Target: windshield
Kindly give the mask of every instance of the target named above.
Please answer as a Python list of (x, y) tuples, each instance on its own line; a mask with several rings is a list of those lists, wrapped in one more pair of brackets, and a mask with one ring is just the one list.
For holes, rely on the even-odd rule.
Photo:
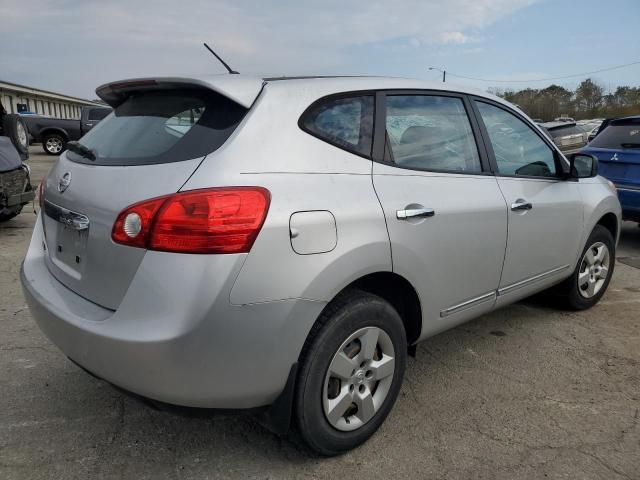
[(235, 129), (246, 113), (246, 109), (225, 97), (214, 92), (197, 90), (173, 90), (149, 92), (131, 96), (82, 138), (80, 144), (92, 151), (96, 158), (95, 161), (72, 151), (67, 154), (69, 159), (76, 162), (103, 165), (136, 165), (166, 163), (191, 159), (203, 156), (219, 148)]
[(640, 148), (640, 118), (635, 119), (624, 119), (611, 122), (604, 130), (599, 133), (589, 145), (592, 147), (601, 148), (619, 149), (624, 148)]

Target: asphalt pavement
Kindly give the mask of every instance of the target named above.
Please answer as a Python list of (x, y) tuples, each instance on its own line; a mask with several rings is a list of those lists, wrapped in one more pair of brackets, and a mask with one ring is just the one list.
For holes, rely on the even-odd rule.
[[(381, 430), (364, 446), (337, 458), (326, 459), (313, 456), (289, 440), (268, 433), (251, 416), (214, 414), (190, 417), (159, 411), (86, 374), (64, 357), (41, 333), (32, 319), (19, 286), (19, 269), (29, 241), (35, 218), (32, 208), (26, 208), (21, 215), (0, 227), (0, 479), (124, 479), (319, 478), (576, 479), (640, 479), (640, 269), (618, 262), (609, 290), (598, 305), (585, 312), (558, 311), (537, 300), (514, 304), (420, 343), (416, 359), (409, 359), (405, 380), (398, 402)], [(626, 223), (617, 257), (640, 260), (640, 227)], [(38, 153), (40, 147), (33, 147), (30, 163), (36, 185), (51, 167), (55, 158)]]

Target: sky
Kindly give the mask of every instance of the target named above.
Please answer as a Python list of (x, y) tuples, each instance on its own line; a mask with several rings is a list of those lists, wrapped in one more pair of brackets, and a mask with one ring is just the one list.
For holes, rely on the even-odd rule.
[[(640, 0), (326, 0), (314, 2), (303, 0), (109, 0), (0, 0), (0, 80), (87, 98), (95, 98), (95, 87), (110, 81), (141, 76), (183, 76), (222, 73), (226, 71), (201, 45), (207, 41), (234, 69), (246, 74), (269, 75), (323, 75), (346, 74), (379, 75), (439, 80), (442, 74), (429, 66), (449, 71), (448, 81), (482, 88), (542, 88), (552, 83), (574, 88), (588, 76), (610, 89), (620, 85), (640, 86), (640, 64), (611, 71), (554, 81), (531, 81), (591, 71), (640, 60)], [(456, 75), (492, 80), (488, 82), (460, 78)]]

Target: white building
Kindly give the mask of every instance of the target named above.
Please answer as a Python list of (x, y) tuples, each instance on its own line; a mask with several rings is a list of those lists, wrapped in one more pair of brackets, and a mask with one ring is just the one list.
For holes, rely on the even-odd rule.
[(81, 106), (92, 106), (97, 104), (88, 100), (30, 87), (12, 83), (0, 80), (0, 100), (2, 105), (8, 113), (18, 113), (26, 108), (27, 111), (57, 118), (66, 118), (79, 119)]

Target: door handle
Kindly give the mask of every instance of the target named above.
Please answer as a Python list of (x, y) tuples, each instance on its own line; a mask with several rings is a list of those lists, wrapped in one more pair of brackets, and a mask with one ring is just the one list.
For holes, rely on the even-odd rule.
[(431, 217), (435, 215), (435, 211), (430, 208), (414, 208), (416, 209), (397, 210), (396, 215), (397, 219), (402, 220), (411, 218), (422, 217)]
[(512, 202), (511, 209), (513, 211), (524, 211), (531, 210), (533, 207), (532, 203), (528, 202), (525, 200), (521, 199), (517, 199), (513, 204)]

